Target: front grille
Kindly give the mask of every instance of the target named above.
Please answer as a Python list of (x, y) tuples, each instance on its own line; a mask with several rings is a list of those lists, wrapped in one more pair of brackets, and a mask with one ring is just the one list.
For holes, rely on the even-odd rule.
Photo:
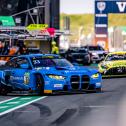
[(72, 56), (76, 59), (83, 59), (84, 57), (84, 55), (81, 55), (80, 54)]
[(75, 75), (71, 76), (71, 77), (70, 81), (72, 89), (79, 89), (80, 85), (80, 76), (76, 75)]
[(81, 89), (88, 89), (90, 81), (90, 80), (89, 76), (85, 75), (80, 76), (76, 75), (72, 75), (74, 76), (71, 76), (70, 82), (71, 84), (71, 88), (74, 89), (78, 90), (80, 87), (80, 83), (81, 85)]
[(116, 67), (109, 69), (106, 73), (106, 75), (121, 75), (126, 74), (126, 67)]
[(89, 76), (85, 75), (82, 76), (81, 88), (83, 89), (87, 89), (89, 86), (90, 80)]
[(99, 57), (103, 57), (105, 55), (103, 54), (99, 54), (98, 53)]

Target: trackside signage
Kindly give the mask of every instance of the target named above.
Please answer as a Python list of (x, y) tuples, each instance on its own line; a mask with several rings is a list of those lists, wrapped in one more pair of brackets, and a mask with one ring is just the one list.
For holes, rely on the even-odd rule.
[(116, 2), (117, 5), (120, 12), (124, 12), (126, 8), (126, 2)]
[(98, 44), (102, 46), (107, 49), (108, 49), (108, 14), (112, 13), (115, 14), (119, 14), (126, 13), (126, 1), (122, 0), (101, 0), (103, 1), (99, 0), (95, 0), (95, 42), (94, 40), (95, 44)]
[(32, 30), (30, 31), (35, 30), (42, 30), (48, 28), (48, 24), (31, 24), (25, 28), (28, 30)]
[(0, 20), (1, 24), (0, 25), (3, 26), (15, 26), (15, 23), (13, 17), (9, 16), (0, 16)]

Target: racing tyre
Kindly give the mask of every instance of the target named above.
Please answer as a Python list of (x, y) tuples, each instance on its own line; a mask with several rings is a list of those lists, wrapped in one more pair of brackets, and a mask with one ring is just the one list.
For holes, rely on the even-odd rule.
[(3, 96), (7, 95), (8, 91), (7, 87), (3, 86), (1, 86), (0, 89), (0, 95), (5, 95)]
[(39, 95), (43, 95), (44, 93), (44, 77), (43, 79), (42, 75), (38, 74), (36, 74), (36, 84), (37, 90)]
[(102, 92), (102, 88), (96, 88), (96, 91), (94, 92), (98, 93)]

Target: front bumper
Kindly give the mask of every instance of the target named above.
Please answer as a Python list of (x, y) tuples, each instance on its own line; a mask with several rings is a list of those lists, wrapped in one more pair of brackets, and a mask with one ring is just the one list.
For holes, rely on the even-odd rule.
[(126, 75), (126, 67), (124, 66), (119, 67), (121, 66), (117, 67), (113, 67), (106, 70), (107, 69), (99, 69), (99, 71), (102, 75), (103, 79), (104, 78), (107, 77), (105, 78), (110, 77), (125, 77)]
[(95, 79), (89, 77), (88, 79), (87, 75), (81, 75), (83, 76), (75, 75), (74, 75), (72, 76), (67, 80), (61, 83), (62, 82), (51, 82), (47, 84), (46, 84), (44, 89), (45, 89), (44, 93), (51, 94), (56, 91), (61, 92), (59, 91), (64, 92), (81, 92), (96, 90), (97, 88), (101, 88), (102, 87), (101, 80), (101, 74), (99, 78)]
[(91, 87), (88, 89), (80, 89), (76, 90), (72, 89), (68, 90), (45, 90), (44, 93), (47, 94), (67, 94), (65, 93), (70, 94), (76, 94), (90, 92), (101, 92), (102, 90), (102, 88), (101, 87), (97, 88), (93, 88)]
[(102, 74), (102, 78), (117, 78), (122, 77), (126, 77), (126, 74), (120, 75), (108, 75)]

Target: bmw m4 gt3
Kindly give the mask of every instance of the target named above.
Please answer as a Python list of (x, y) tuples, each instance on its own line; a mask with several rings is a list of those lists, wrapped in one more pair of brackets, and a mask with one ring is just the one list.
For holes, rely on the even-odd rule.
[(73, 66), (70, 62), (58, 55), (48, 54), (33, 54), (31, 55), (24, 55), (13, 58), (9, 61), (1, 68), (0, 73), (0, 79), (1, 81), (0, 86), (0, 90), (1, 94), (7, 94), (8, 92), (15, 91), (27, 91), (31, 93), (43, 94), (44, 93), (65, 92), (75, 92), (92, 91), (96, 91), (96, 92), (101, 90), (101, 83), (102, 79), (101, 75), (98, 71), (98, 70), (82, 67), (77, 66)]

